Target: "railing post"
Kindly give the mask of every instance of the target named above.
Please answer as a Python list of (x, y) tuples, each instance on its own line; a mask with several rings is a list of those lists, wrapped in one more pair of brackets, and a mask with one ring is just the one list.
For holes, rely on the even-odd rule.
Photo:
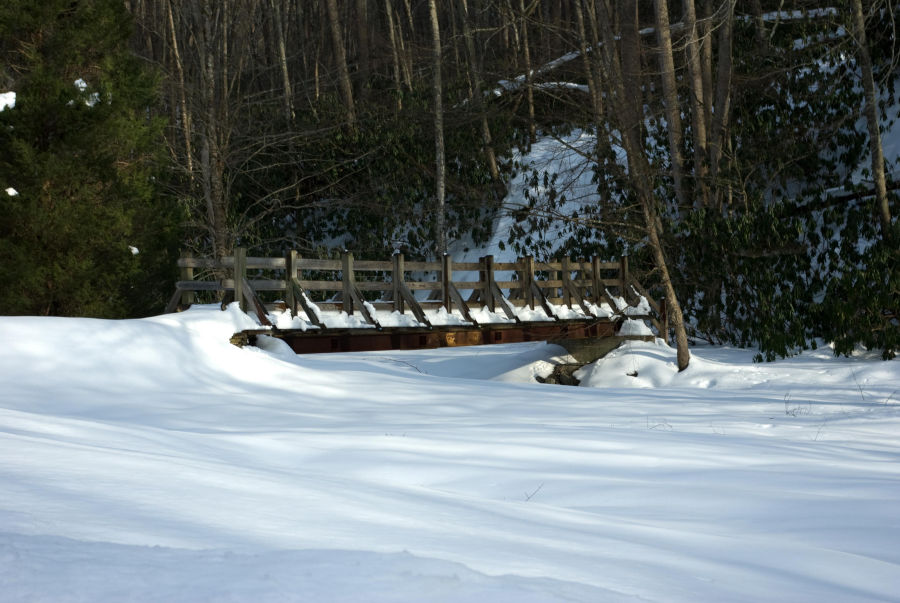
[(342, 255), (342, 300), (343, 310), (349, 316), (353, 315), (354, 309), (353, 304), (352, 289), (354, 281), (353, 263), (354, 261), (353, 254), (346, 250)]
[(600, 275), (600, 258), (597, 256), (593, 256), (592, 261), (592, 302), (599, 307), (601, 302), (601, 297), (604, 286), (603, 281)]
[(570, 261), (568, 256), (564, 256), (561, 260), (561, 267), (562, 297), (565, 305), (570, 308), (572, 307), (571, 286), (571, 270)]
[(285, 253), (285, 300), (292, 317), (297, 316), (297, 301), (292, 284), (293, 279), (297, 277), (297, 269), (298, 253), (294, 250), (290, 250)]
[(519, 260), (521, 267), (521, 277), (524, 295), (527, 303), (530, 310), (534, 310), (534, 297), (533, 284), (535, 279), (534, 274), (535, 270), (534, 261), (534, 257), (529, 255)]
[(392, 255), (392, 293), (394, 310), (404, 314), (405, 310), (405, 306), (401, 289), (401, 284), (404, 280), (404, 255), (398, 252)]
[(492, 283), (494, 282), (494, 259), (493, 255), (488, 255), (480, 258), (481, 267), (479, 280), (483, 283), (482, 296), (482, 300), (492, 313), (496, 307), (496, 300), (494, 300)]
[(627, 293), (628, 291), (628, 284), (630, 279), (629, 275), (628, 256), (623, 254), (620, 258), (620, 296), (627, 302), (629, 297)]
[(246, 248), (237, 246), (234, 250), (234, 264), (233, 268), (234, 284), (234, 291), (235, 299), (239, 304), (241, 310), (246, 312), (247, 306), (244, 296), (244, 292), (243, 281), (246, 276)]
[(452, 305), (451, 291), (450, 291), (452, 280), (452, 257), (448, 254), (444, 254), (442, 257), (442, 269), (441, 273), (442, 293), (442, 302), (444, 307), (448, 314), (450, 314), (452, 310), (451, 303)]
[[(195, 302), (195, 293), (192, 291), (183, 291), (181, 297), (181, 305), (186, 308)], [(194, 277), (194, 271), (193, 266), (183, 266), (181, 269), (181, 280), (186, 281), (193, 281)], [(193, 259), (193, 253), (190, 251), (183, 252), (181, 257), (186, 260)]]

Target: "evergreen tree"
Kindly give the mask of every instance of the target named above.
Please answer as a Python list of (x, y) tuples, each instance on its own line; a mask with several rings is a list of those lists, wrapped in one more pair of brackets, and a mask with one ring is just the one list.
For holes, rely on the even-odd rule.
[(161, 141), (161, 125), (146, 116), (155, 98), (156, 76), (128, 50), (132, 21), (121, 0), (5, 0), (0, 7), (0, 85), (17, 93), (15, 107), (0, 113), (0, 189), (12, 187), (18, 195), (0, 194), (0, 313), (120, 317), (160, 310), (158, 302), (172, 287), (164, 282), (164, 265), (172, 266), (174, 260), (166, 254), (174, 235), (171, 212), (154, 192), (154, 177)]

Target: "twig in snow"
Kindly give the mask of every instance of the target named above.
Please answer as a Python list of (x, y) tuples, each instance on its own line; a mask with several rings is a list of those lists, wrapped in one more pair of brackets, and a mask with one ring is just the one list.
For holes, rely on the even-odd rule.
[(543, 481), (534, 491), (530, 493), (530, 494), (526, 492), (525, 495), (525, 501), (527, 502), (531, 500), (542, 488), (544, 484)]
[(850, 368), (851, 374), (855, 383), (856, 384), (860, 394), (862, 401), (865, 402), (865, 397), (861, 386), (857, 378), (855, 371), (851, 365)]

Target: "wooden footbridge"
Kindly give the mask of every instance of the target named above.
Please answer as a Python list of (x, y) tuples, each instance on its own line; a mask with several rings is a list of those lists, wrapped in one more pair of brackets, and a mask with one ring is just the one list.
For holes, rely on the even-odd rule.
[[(233, 255), (219, 260), (184, 255), (178, 260), (181, 276), (166, 312), (188, 308), (200, 294), (228, 303), (238, 301), (244, 311), (254, 312), (263, 327), (236, 333), (231, 341), (238, 345), (253, 345), (261, 334), (282, 339), (298, 354), (311, 353), (432, 348), (547, 340), (564, 346), (579, 362), (591, 362), (627, 339), (653, 339), (649, 336), (621, 334), (620, 327), (628, 319), (649, 321), (662, 339), (668, 337), (665, 300), (655, 301), (629, 273), (627, 256), (615, 262), (561, 260), (539, 263), (529, 256), (510, 263), (495, 262), (492, 256), (481, 257), (479, 262), (457, 263), (447, 256), (436, 262), (405, 261), (403, 254), (395, 254), (390, 261), (355, 261), (351, 253), (343, 253), (340, 259), (301, 258), (294, 250), (281, 257), (247, 257), (245, 248), (236, 248)], [(304, 318), (303, 328), (276, 328), (268, 314), (276, 309)], [(339, 311), (357, 319), (358, 328), (329, 326), (328, 312)], [(397, 322), (396, 317), (378, 319), (385, 311), (415, 317), (402, 322), (415, 326), (384, 326), (382, 322)], [(492, 314), (478, 313), (485, 306)], [(448, 317), (455, 310), (459, 313), (455, 319)]]

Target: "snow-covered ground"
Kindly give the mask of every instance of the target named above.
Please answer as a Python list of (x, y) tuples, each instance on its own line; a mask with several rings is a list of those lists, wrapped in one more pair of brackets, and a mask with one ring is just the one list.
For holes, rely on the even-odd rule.
[(0, 317), (0, 601), (582, 601), (900, 601), (900, 363), (865, 354), (839, 360), (826, 348), (772, 364), (752, 364), (753, 351), (696, 347), (689, 370), (676, 374), (673, 351), (660, 343), (631, 343), (580, 372), (585, 388), (536, 384), (565, 352), (550, 344), (526, 344), (412, 352), (293, 356), (275, 339), (262, 348), (236, 348), (227, 342), (233, 331), (256, 325), (239, 311), (199, 307), (177, 315), (125, 321)]

